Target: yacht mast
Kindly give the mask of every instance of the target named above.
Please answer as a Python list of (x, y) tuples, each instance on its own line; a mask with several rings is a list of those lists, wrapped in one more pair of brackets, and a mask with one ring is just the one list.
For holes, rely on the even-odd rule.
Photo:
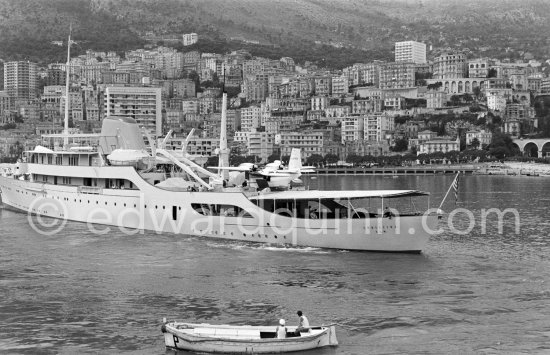
[(64, 144), (65, 148), (68, 144), (69, 124), (69, 89), (70, 67), (69, 69), (70, 63), (70, 54), (71, 38), (72, 26), (71, 24), (68, 38), (67, 49), (66, 75), (65, 101), (64, 124)]
[[(218, 166), (221, 168), (225, 167), (229, 167), (229, 151), (227, 147), (227, 94), (224, 89), (222, 100), (221, 126), (220, 139), (219, 161)], [(229, 180), (229, 171), (225, 169), (219, 169), (221, 177), (225, 180)]]

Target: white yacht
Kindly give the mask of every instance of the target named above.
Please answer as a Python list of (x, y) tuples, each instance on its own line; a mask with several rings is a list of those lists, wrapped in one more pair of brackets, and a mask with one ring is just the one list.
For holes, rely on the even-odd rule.
[(69, 134), (67, 120), (63, 134), (43, 136), (43, 143), (26, 153), (16, 167), (2, 169), (0, 180), (0, 192), (4, 205), (32, 214), (99, 225), (115, 226), (128, 233), (150, 230), (161, 233), (173, 233), (278, 245), (300, 246), (388, 252), (421, 252), (437, 224), (437, 214), (429, 212), (429, 193), (413, 190), (332, 191), (296, 190), (289, 187), (285, 192), (247, 185), (230, 186), (228, 176), (228, 152), (225, 134), (226, 118), (226, 97), (224, 93), (222, 111), (222, 132), (220, 144), (220, 168), (217, 173), (210, 172), (181, 154), (164, 149), (162, 142), (155, 146), (149, 136), (150, 150), (146, 147), (141, 130), (131, 117), (112, 116), (104, 119), (101, 134)]
[[(393, 252), (421, 252), (437, 222), (436, 214), (425, 214), (426, 208), (420, 209), (416, 206), (420, 198), (429, 199), (428, 193), (412, 190), (334, 191), (302, 190), (271, 191), (267, 188), (260, 190), (247, 186), (229, 186), (222, 176), (208, 171), (181, 155), (177, 156), (161, 147), (151, 149), (155, 154), (149, 153), (138, 125), (132, 118), (113, 116), (104, 119), (102, 131), (99, 135), (67, 134), (43, 136), (44, 144), (24, 153), (24, 157), (15, 169), (5, 169), (0, 179), (0, 189), (3, 204), (28, 213), (75, 221), (116, 226), (131, 232), (143, 230), (283, 245)], [(392, 213), (386, 212), (390, 206)]]

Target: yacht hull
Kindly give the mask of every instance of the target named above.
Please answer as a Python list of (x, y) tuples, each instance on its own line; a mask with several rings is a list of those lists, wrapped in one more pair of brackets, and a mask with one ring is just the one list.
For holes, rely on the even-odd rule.
[[(87, 223), (91, 231), (105, 234), (117, 229), (128, 234), (140, 233), (146, 230), (161, 233), (171, 233), (276, 245), (387, 252), (421, 252), (436, 229), (438, 221), (436, 215), (418, 215), (387, 218), (345, 219), (302, 219), (283, 216), (266, 211), (251, 202), (242, 192), (203, 192), (171, 191), (160, 189), (146, 183), (140, 185), (138, 189), (87, 189), (77, 186), (53, 185), (0, 176), (0, 189), (3, 204), (26, 213), (60, 219)], [(199, 204), (229, 204), (238, 206), (249, 213), (245, 216), (212, 216), (199, 214), (192, 206)], [(30, 218), (32, 227), (46, 234), (51, 228), (44, 229)], [(127, 170), (130, 175), (135, 170)]]

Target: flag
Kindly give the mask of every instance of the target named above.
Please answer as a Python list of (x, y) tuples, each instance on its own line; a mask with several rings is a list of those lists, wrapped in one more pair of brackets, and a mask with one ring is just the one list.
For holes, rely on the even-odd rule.
[(459, 177), (460, 173), (457, 173), (457, 174), (453, 182), (452, 189), (453, 187), (455, 198), (455, 205), (457, 204), (458, 196), (459, 181)]

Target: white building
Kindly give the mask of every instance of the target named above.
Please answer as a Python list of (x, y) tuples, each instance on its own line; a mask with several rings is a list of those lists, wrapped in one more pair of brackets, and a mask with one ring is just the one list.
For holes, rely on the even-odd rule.
[(446, 153), (452, 151), (460, 151), (460, 144), (459, 139), (453, 140), (447, 137), (439, 137), (432, 140), (424, 142), (419, 144), (417, 152), (417, 155), (424, 154), (429, 154), (433, 153), (438, 152)]
[(135, 119), (139, 126), (145, 127), (150, 133), (156, 135), (157, 137), (162, 135), (162, 111), (161, 88), (149, 87), (106, 87), (104, 96), (105, 98), (105, 116), (114, 115), (119, 115), (131, 117)]
[(250, 133), (251, 132), (245, 131), (236, 131), (234, 134), (234, 142), (239, 143), (243, 143), (247, 145), (248, 145), (248, 141)]
[(245, 132), (251, 132), (256, 129), (260, 127), (261, 123), (262, 113), (261, 107), (257, 106), (249, 106), (251, 107), (241, 108), (241, 130)]
[(426, 63), (426, 46), (424, 43), (413, 41), (405, 41), (401, 42), (395, 42), (395, 62), (413, 62), (417, 64), (421, 64)]
[(311, 110), (316, 111), (324, 110), (328, 107), (330, 102), (329, 101), (328, 97), (324, 96), (315, 96), (311, 98)]
[(292, 148), (299, 148), (301, 151), (302, 157), (306, 158), (314, 154), (322, 155), (323, 153), (324, 136), (323, 132), (281, 132), (280, 137), (281, 153), (283, 156), (292, 154), (291, 153)]
[(364, 116), (357, 116), (351, 117), (343, 117), (341, 123), (341, 142), (344, 144), (349, 141), (353, 141), (362, 140), (364, 136)]
[(198, 34), (196, 33), (190, 33), (188, 34), (183, 34), (183, 45), (186, 46), (188, 46), (197, 43), (198, 39)]
[(488, 91), (487, 94), (487, 105), (489, 110), (500, 111), (504, 111), (506, 107), (506, 100), (499, 90), (495, 91)]
[(375, 141), (379, 142), (385, 140), (386, 135), (395, 129), (395, 118), (391, 116), (380, 113), (376, 114), (368, 115), (364, 117), (363, 132), (363, 136), (364, 140)]
[(342, 76), (333, 76), (332, 79), (332, 96), (340, 96), (348, 94), (349, 90), (349, 81), (348, 76), (344, 75), (340, 75)]
[(328, 117), (345, 117), (349, 115), (352, 109), (348, 106), (344, 106), (332, 105), (325, 109), (325, 116)]

